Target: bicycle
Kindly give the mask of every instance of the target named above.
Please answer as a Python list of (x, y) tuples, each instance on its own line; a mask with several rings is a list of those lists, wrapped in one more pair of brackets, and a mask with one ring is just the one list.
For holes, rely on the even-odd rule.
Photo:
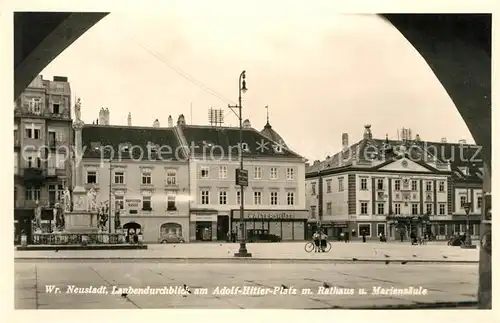
[[(315, 245), (314, 241), (308, 241), (305, 245), (304, 247), (305, 251), (309, 253), (316, 249), (316, 245)], [(331, 249), (331, 243), (328, 241), (326, 241), (326, 245), (324, 249), (324, 252), (329, 252)]]

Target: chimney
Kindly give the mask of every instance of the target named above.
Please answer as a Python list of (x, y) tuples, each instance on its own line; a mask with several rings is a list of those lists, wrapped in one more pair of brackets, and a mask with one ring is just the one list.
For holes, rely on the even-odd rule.
[(99, 112), (99, 117), (98, 121), (99, 120), (98, 124), (105, 125), (105, 112), (104, 108), (100, 108), (102, 109)]
[(177, 125), (178, 126), (184, 126), (185, 124), (185, 118), (183, 114), (180, 114), (178, 118)]
[(249, 120), (250, 119), (245, 119), (243, 122), (242, 127), (245, 128), (251, 128), (251, 124)]
[(415, 140), (419, 142), (421, 141), (420, 138), (419, 134), (416, 134)]
[(153, 121), (153, 127), (155, 128), (159, 128), (160, 126), (159, 120), (158, 119), (155, 119), (154, 123)]
[(56, 82), (68, 82), (68, 78), (64, 76), (53, 76), (53, 81)]
[(343, 133), (342, 136), (342, 149), (345, 150), (347, 149), (349, 145), (348, 140), (348, 133)]
[(447, 141), (446, 137), (442, 137), (441, 139), (441, 143), (447, 143)]
[(372, 139), (371, 126), (371, 125), (367, 124), (369, 125), (365, 125), (365, 131), (363, 137), (365, 139)]
[(168, 127), (173, 127), (173, 120), (171, 115), (169, 115), (168, 118)]
[(127, 123), (129, 127), (132, 126), (132, 122), (131, 113), (129, 112), (128, 114)]

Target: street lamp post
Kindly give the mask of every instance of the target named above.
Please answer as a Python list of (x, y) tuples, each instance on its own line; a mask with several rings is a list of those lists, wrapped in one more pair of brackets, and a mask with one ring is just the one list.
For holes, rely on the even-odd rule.
[(238, 106), (233, 106), (229, 105), (230, 109), (234, 108), (238, 108), (239, 130), (239, 141), (240, 155), (239, 153), (240, 168), (236, 170), (236, 185), (240, 185), (240, 233), (240, 245), (239, 249), (237, 253), (235, 253), (235, 257), (250, 257), (253, 255), (249, 253), (246, 247), (246, 239), (244, 219), (244, 187), (248, 185), (248, 171), (244, 170), (243, 159), (243, 135), (242, 112), (242, 93), (247, 92), (245, 77), (246, 79), (245, 71), (242, 71), (239, 77), (239, 87)]
[(110, 158), (109, 161), (109, 192), (108, 211), (108, 233), (111, 234), (111, 220), (112, 210), (111, 206), (112, 206), (111, 202), (112, 194), (112, 167), (111, 162), (112, 164), (112, 158)]
[(477, 247), (474, 245), (472, 245), (470, 233), (470, 216), (469, 216), (472, 204), (471, 202), (468, 202), (464, 204), (464, 208), (466, 215), (466, 236), (464, 246), (463, 244), (462, 248), (470, 249), (474, 249)]

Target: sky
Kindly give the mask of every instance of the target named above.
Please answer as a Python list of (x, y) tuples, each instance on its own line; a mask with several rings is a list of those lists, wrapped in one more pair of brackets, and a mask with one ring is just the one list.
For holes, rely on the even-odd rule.
[(169, 114), (176, 121), (180, 113), (185, 115), (187, 124), (208, 124), (209, 107), (225, 110), (225, 124), (237, 126), (238, 118), (226, 107), (238, 100), (238, 78), (242, 70), (246, 70), (248, 91), (243, 95), (243, 117), (249, 119), (253, 127), (259, 130), (265, 126), (267, 105), (271, 125), (294, 151), (311, 160), (322, 159), (341, 150), (341, 133), (348, 133), (350, 144), (362, 139), (365, 124), (370, 124), (374, 138), (397, 138), (398, 129), (411, 127), (413, 135), (419, 134), (422, 140), (438, 141), (445, 136), (450, 143), (463, 139), (473, 144), (470, 133), (447, 93), (419, 54), (394, 27), (376, 15), (342, 15), (325, 6), (308, 7), (307, 2), (293, 2), (285, 8), (260, 1), (243, 11), (226, 1), (223, 7), (208, 1), (190, 7), (179, 1), (166, 12), (112, 12), (71, 45), (40, 73), (48, 80), (55, 75), (68, 76), (74, 97), (81, 97), (83, 121), (90, 123), (97, 118), (101, 106), (110, 109), (110, 123), (126, 125), (128, 112), (132, 114), (132, 125), (151, 126), (156, 118), (166, 127)]

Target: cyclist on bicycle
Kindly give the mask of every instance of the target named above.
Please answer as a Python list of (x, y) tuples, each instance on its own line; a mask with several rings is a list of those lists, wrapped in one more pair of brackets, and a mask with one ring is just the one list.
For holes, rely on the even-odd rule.
[(318, 252), (320, 249), (320, 241), (321, 235), (318, 230), (313, 235), (313, 240), (315, 247), (315, 252)]
[(321, 245), (320, 245), (321, 247), (320, 248), (321, 252), (325, 252), (326, 247), (327, 243), (327, 239), (328, 237), (322, 230), (320, 233), (320, 239)]

